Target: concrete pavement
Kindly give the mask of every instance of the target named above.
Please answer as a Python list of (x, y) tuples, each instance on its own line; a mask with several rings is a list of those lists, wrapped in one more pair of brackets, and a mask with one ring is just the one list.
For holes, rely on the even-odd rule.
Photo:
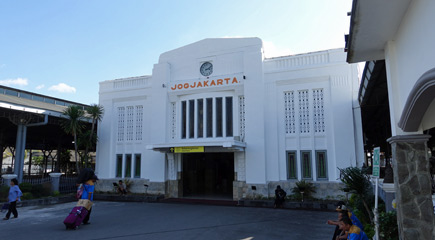
[(227, 239), (231, 240), (290, 239), (300, 240), (325, 239), (331, 239), (334, 227), (325, 224), (326, 220), (336, 218), (336, 214), (332, 212), (272, 209), (268, 208), (232, 207), (219, 206), (184, 204), (153, 203), (104, 202), (96, 202), (91, 215), (90, 225), (82, 226), (77, 230), (65, 230), (63, 221), (75, 203), (67, 203), (48, 206), (30, 207), (19, 208), (19, 218), (6, 221), (0, 220), (0, 233), (1, 239), (48, 239), (52, 240), (87, 239), (99, 240), (108, 239), (120, 240), (153, 239), (197, 239), (218, 240)]

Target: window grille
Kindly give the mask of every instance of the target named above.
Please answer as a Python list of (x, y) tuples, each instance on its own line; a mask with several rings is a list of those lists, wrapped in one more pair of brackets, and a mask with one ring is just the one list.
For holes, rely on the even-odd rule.
[(176, 116), (176, 103), (174, 102), (175, 103), (171, 103), (171, 138), (174, 139), (176, 138), (176, 122), (177, 124), (176, 118), (177, 114)]
[(323, 89), (315, 89), (317, 90), (313, 90), (313, 104), (314, 130), (316, 133), (320, 133), (325, 132), (324, 104), (323, 93)]
[(296, 132), (295, 119), (295, 111), (294, 92), (292, 91), (288, 92), (284, 92), (284, 97), (285, 117), (285, 125), (286, 133), (289, 134), (293, 134)]
[(299, 117), (300, 133), (308, 133), (310, 132), (309, 113), (308, 91), (309, 90), (301, 90), (303, 91), (299, 91)]
[(138, 141), (140, 141), (142, 140), (143, 126), (143, 107), (142, 105), (138, 105), (137, 107), (136, 105), (136, 138), (134, 138)]
[(132, 106), (127, 106), (127, 135), (126, 140), (128, 141), (132, 141), (133, 139), (133, 126), (134, 116), (133, 118), (134, 111), (134, 107)]
[(239, 96), (239, 133), (241, 141), (245, 140), (244, 139), (245, 133), (245, 97), (243, 96)]
[(125, 125), (124, 127), (125, 117), (125, 108), (123, 107), (118, 107), (118, 136), (117, 140), (119, 141), (123, 141), (124, 139), (124, 131)]

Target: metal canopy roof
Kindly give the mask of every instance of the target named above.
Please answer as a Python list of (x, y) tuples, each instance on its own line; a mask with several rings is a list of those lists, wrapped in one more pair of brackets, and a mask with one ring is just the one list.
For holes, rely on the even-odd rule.
[(362, 124), (365, 142), (367, 149), (371, 149), (374, 146), (380, 146), (384, 152), (390, 147), (385, 140), (391, 136), (391, 131), (390, 114), (388, 98), (388, 94), (385, 63), (384, 59), (379, 61), (373, 61), (367, 62), (363, 74), (358, 97), (360, 103), (362, 119)]
[[(73, 102), (25, 91), (4, 86), (0, 86), (0, 146), (16, 146), (17, 126), (12, 122), (17, 122), (18, 119), (25, 119), (27, 124), (42, 122), (44, 121), (44, 116), (48, 114), (48, 122), (46, 125), (31, 127), (27, 127), (26, 149), (56, 149), (63, 148), (72, 149), (74, 148), (72, 136), (66, 134), (59, 124), (66, 118), (62, 113), (68, 106), (73, 105), (81, 106), (84, 110), (88, 105)], [(91, 119), (85, 118), (86, 127), (90, 129), (90, 125)]]

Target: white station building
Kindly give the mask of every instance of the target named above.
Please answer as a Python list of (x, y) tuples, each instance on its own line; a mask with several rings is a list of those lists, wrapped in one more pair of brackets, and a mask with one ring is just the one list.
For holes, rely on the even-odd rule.
[(220, 39), (207, 39), (161, 54), (151, 76), (141, 76), (100, 82), (99, 102), (105, 109), (104, 117), (98, 129), (98, 138), (96, 171), (103, 183), (99, 185), (100, 190), (110, 190), (112, 182), (125, 178), (130, 178), (132, 192), (144, 192), (144, 184), (149, 185), (148, 193), (164, 194), (168, 197), (201, 197), (238, 199), (255, 196), (273, 196), (276, 185), (281, 185), (288, 193), (296, 181), (304, 179), (311, 181), (316, 185), (318, 198), (343, 194), (339, 189), (339, 168), (362, 165), (364, 159), (360, 112), (357, 100), (359, 83), (356, 65), (346, 63), (346, 54), (343, 49), (338, 49), (265, 59), (262, 41), (258, 38), (224, 38)]

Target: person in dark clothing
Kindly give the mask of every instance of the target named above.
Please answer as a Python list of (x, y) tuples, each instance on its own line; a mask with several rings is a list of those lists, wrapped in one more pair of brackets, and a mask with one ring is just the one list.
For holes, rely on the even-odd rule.
[(119, 194), (123, 195), (127, 194), (126, 186), (123, 182), (122, 180), (119, 180), (117, 189), (118, 193), (121, 193)]
[(275, 190), (275, 197), (274, 208), (282, 208), (285, 200), (286, 192), (282, 189), (281, 189), (280, 185), (278, 185)]
[(20, 200), (20, 196), (22, 196), (22, 193), (18, 185), (18, 183), (17, 179), (12, 179), (10, 183), (10, 186), (8, 198), (9, 206), (8, 211), (6, 215), (3, 219), (3, 220), (7, 220), (10, 218), (11, 212), (14, 216), (14, 218), (18, 218), (18, 213), (16, 207), (17, 202), (21, 201)]

